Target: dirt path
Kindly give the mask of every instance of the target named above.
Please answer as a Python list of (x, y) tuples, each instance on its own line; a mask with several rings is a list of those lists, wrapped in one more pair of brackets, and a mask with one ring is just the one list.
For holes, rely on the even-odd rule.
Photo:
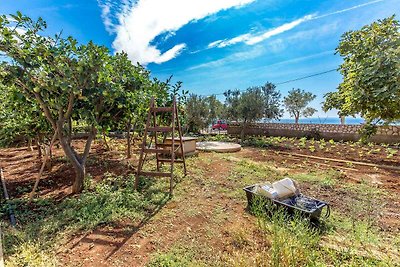
[[(178, 244), (186, 244), (194, 242), (199, 242), (210, 247), (218, 252), (226, 249), (230, 242), (229, 238), (222, 239), (220, 235), (227, 232), (231, 228), (243, 228), (251, 229), (255, 227), (254, 220), (244, 209), (246, 204), (220, 195), (218, 188), (228, 186), (227, 176), (233, 165), (210, 154), (200, 154), (199, 159), (196, 159), (197, 171), (201, 170), (201, 176), (192, 173), (195, 166), (189, 164), (189, 175), (178, 184), (173, 199), (154, 216), (144, 223), (137, 225), (119, 225), (115, 227), (104, 227), (87, 234), (73, 238), (60, 255), (63, 262), (68, 263), (74, 262), (71, 266), (144, 266), (149, 259), (149, 256), (157, 251), (164, 251)], [(207, 164), (204, 159), (210, 160), (210, 155), (213, 159)]]

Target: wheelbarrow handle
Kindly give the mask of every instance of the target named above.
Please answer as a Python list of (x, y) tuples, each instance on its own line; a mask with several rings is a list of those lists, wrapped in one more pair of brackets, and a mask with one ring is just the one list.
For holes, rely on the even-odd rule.
[(325, 219), (329, 218), (331, 213), (330, 209), (330, 205), (328, 204), (326, 204), (326, 212), (324, 216), (323, 215), (323, 219)]

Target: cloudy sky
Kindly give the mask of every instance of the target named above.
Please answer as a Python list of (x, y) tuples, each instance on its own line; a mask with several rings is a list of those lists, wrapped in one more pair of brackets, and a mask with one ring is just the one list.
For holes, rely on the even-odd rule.
[[(146, 65), (157, 78), (164, 79), (173, 74), (175, 81), (180, 80), (186, 89), (201, 95), (222, 94), (225, 90), (237, 88), (243, 90), (250, 86), (261, 85), (268, 81), (278, 84), (278, 88), (284, 96), (293, 87), (313, 92), (318, 98), (311, 104), (320, 111), (315, 116), (324, 117), (336, 115), (334, 111), (326, 114), (321, 111), (320, 105), (326, 92), (333, 91), (341, 81), (340, 73), (331, 70), (336, 69), (341, 62), (340, 56), (333, 54), (341, 35), (346, 31), (355, 30), (375, 20), (398, 14), (400, 10), (400, 0), (238, 0), (97, 0), (52, 0), (0, 0), (0, 13), (14, 13), (18, 10), (34, 18), (41, 16), (48, 22), (47, 34), (53, 34), (62, 30), (64, 35), (72, 35), (84, 44), (90, 40), (109, 47), (112, 52), (124, 50), (128, 54), (131, 60)], [(285, 83), (290, 80), (324, 72), (328, 73), (306, 79)]]

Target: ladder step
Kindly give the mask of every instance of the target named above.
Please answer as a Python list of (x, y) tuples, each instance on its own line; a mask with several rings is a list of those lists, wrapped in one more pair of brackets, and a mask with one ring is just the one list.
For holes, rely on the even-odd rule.
[(151, 112), (173, 112), (173, 107), (152, 107), (151, 110)]
[[(161, 144), (157, 144), (154, 146), (159, 147), (172, 147), (172, 144), (169, 144), (163, 143)], [(176, 147), (178, 144), (175, 144)]]
[[(159, 158), (158, 161), (161, 162), (172, 162), (172, 159), (168, 158)], [(175, 163), (183, 163), (183, 160), (179, 159), (175, 159), (174, 162)]]
[(144, 172), (143, 171), (139, 172), (139, 175), (146, 176), (162, 177), (170, 177), (171, 175), (171, 173), (159, 172)]
[(147, 131), (152, 132), (172, 132), (173, 127), (149, 127), (147, 130)]
[(146, 153), (168, 153), (171, 151), (167, 149), (149, 148), (145, 148), (144, 151)]

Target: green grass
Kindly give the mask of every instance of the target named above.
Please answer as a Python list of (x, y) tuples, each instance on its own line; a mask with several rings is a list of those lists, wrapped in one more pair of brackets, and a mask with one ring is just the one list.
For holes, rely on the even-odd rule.
[(203, 267), (208, 266), (205, 261), (197, 259), (200, 256), (198, 254), (202, 252), (198, 250), (200, 246), (195, 245), (198, 247), (194, 248), (190, 246), (181, 246), (177, 245), (173, 247), (167, 252), (159, 252), (154, 254), (146, 266), (149, 267)]
[[(262, 266), (394, 266), (399, 263), (399, 258), (396, 256), (395, 239), (389, 239), (383, 236), (376, 227), (372, 226), (367, 218), (357, 218), (357, 220), (351, 216), (345, 216), (334, 213), (332, 217), (319, 228), (312, 227), (307, 220), (297, 215), (290, 217), (282, 210), (274, 210), (268, 214), (265, 210), (263, 201), (254, 204), (251, 211), (258, 217), (258, 225), (266, 240), (270, 241), (270, 248), (266, 251), (262, 250), (253, 252), (253, 256), (257, 259), (257, 253), (261, 254), (264, 260)], [(239, 258), (236, 262), (241, 262), (244, 260)]]
[[(296, 174), (290, 176), (298, 181), (311, 183), (315, 188), (322, 187), (336, 191), (341, 191), (349, 193), (349, 198), (342, 201), (350, 201), (346, 206), (349, 210), (337, 210), (333, 206), (334, 212), (330, 219), (324, 223), (320, 229), (310, 228), (308, 223), (298, 216), (290, 220), (281, 212), (274, 212), (271, 216), (259, 211), (254, 212), (258, 218), (259, 227), (265, 238), (271, 245), (268, 249), (259, 249), (248, 252), (239, 251), (234, 254), (227, 255), (224, 259), (232, 266), (247, 266), (251, 265), (258, 266), (395, 266), (400, 263), (398, 255), (400, 247), (399, 240), (387, 233), (383, 233), (377, 226), (379, 204), (382, 200), (378, 201), (381, 197), (387, 195), (385, 191), (364, 182), (355, 185), (341, 182), (343, 174), (335, 170)], [(264, 180), (272, 181), (281, 178), (280, 173), (262, 163), (255, 162), (247, 159), (238, 160), (230, 178), (241, 185), (250, 184)], [(232, 161), (232, 157), (226, 159)]]
[(291, 177), (295, 180), (299, 182), (308, 182), (313, 183), (326, 188), (331, 188), (335, 187), (343, 176), (343, 173), (337, 170), (333, 170), (315, 172), (303, 173), (302, 173), (291, 175)]
[[(54, 261), (54, 249), (58, 246), (72, 233), (94, 229), (99, 225), (112, 223), (121, 220), (139, 221), (144, 219), (168, 200), (168, 195), (165, 183), (155, 183), (150, 179), (142, 180), (140, 185), (144, 193), (134, 190), (134, 177), (116, 177), (108, 173), (102, 183), (94, 184), (88, 181), (84, 182), (87, 187), (79, 196), (68, 198), (60, 202), (56, 202), (46, 199), (37, 199), (34, 203), (29, 205), (24, 199), (15, 200), (13, 203), (18, 221), (18, 225), (15, 229), (8, 226), (3, 226), (4, 240), (4, 250), (7, 266), (52, 266)], [(2, 205), (2, 213), (6, 212), (6, 207)]]
[[(227, 228), (225, 233), (218, 228), (224, 226), (228, 215), (222, 206), (212, 207), (210, 220), (204, 226), (205, 235), (199, 236), (194, 233), (176, 241), (164, 251), (159, 251), (150, 256), (149, 266), (175, 267), (180, 266), (374, 266), (395, 266), (400, 264), (399, 254), (400, 238), (377, 228), (379, 215), (376, 211), (387, 193), (367, 183), (353, 184), (343, 182), (342, 173), (335, 170), (288, 175), (299, 182), (311, 184), (311, 190), (322, 188), (346, 196), (343, 207), (333, 206), (332, 216), (318, 228), (310, 227), (308, 221), (298, 216), (289, 219), (282, 210), (267, 215), (261, 202), (253, 207), (253, 213), (256, 217), (256, 232), (247, 229)], [(111, 224), (120, 220), (129, 220), (138, 222), (147, 218), (168, 201), (168, 184), (165, 179), (141, 179), (139, 193), (133, 189), (133, 177), (117, 177), (108, 173), (102, 182), (94, 183), (89, 176), (85, 181), (85, 189), (82, 194), (57, 202), (46, 199), (38, 199), (30, 206), (23, 200), (13, 201), (19, 223), (15, 230), (3, 223), (4, 244), (7, 266), (56, 266), (55, 252), (71, 233), (90, 230), (105, 224)], [(275, 181), (286, 175), (267, 162), (259, 162), (244, 158), (239, 158), (232, 154), (227, 155), (211, 153), (204, 157), (189, 158), (190, 175), (180, 181), (174, 192), (174, 201), (182, 202), (195, 191), (201, 189), (203, 193), (245, 202), (244, 186), (264, 181)], [(229, 165), (226, 180), (205, 177), (215, 162)], [(230, 243), (231, 251), (217, 250), (207, 243), (208, 239), (216, 239), (216, 237)], [(200, 205), (189, 205), (182, 211), (187, 217), (195, 216), (200, 209)], [(182, 175), (182, 171), (179, 167), (177, 171), (178, 180)], [(162, 216), (175, 216), (166, 210)], [(4, 204), (0, 209), (3, 214), (6, 210)]]

